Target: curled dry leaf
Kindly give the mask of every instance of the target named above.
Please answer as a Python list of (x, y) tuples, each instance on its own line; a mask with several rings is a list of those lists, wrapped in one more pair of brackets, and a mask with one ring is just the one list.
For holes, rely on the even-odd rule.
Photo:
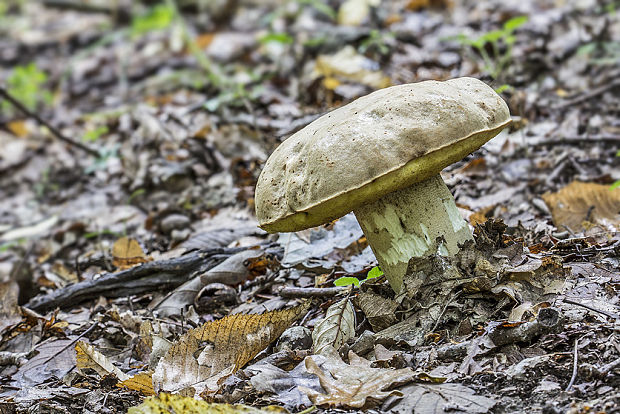
[(410, 368), (397, 369), (371, 368), (371, 362), (359, 357), (353, 352), (349, 353), (349, 364), (344, 363), (334, 351), (327, 351), (332, 353), (324, 357), (320, 356), (312, 356), (305, 359), (306, 370), (318, 376), (322, 387), (327, 393), (320, 393), (303, 387), (299, 388), (305, 392), (313, 403), (320, 406), (326, 406), (352, 408), (361, 408), (383, 400), (398, 391), (384, 391), (389, 387), (399, 384), (407, 383), (416, 378), (416, 373)]
[(606, 221), (613, 225), (616, 229), (620, 228), (620, 188), (612, 189), (607, 185), (574, 181), (555, 193), (547, 193), (541, 196), (551, 211), (554, 224), (562, 231), (566, 227), (575, 232), (585, 229), (584, 223), (602, 223)]
[(312, 334), (314, 352), (317, 354), (331, 353), (332, 349), (337, 350), (348, 340), (355, 336), (355, 316), (353, 306), (347, 297), (329, 307), (323, 320), (316, 325)]
[(160, 361), (153, 376), (155, 389), (174, 392), (181, 391), (200, 394), (217, 391), (222, 380), (247, 363), (281, 335), (294, 321), (307, 312), (310, 302), (306, 302), (291, 309), (249, 315), (241, 314), (232, 315), (191, 330), (184, 335), (171, 347)]
[(121, 381), (129, 379), (128, 375), (121, 371), (118, 367), (114, 366), (110, 360), (90, 345), (82, 341), (78, 341), (75, 346), (76, 354), (76, 365), (79, 371), (82, 372), (87, 369), (92, 369), (97, 372), (100, 376), (113, 375)]

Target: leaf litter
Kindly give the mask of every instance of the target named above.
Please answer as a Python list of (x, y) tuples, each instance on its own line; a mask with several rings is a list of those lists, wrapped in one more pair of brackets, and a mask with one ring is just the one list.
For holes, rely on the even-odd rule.
[[(145, 2), (12, 2), (0, 11), (0, 78), (5, 86), (59, 132), (64, 139), (4, 102), (0, 106), (0, 249), (0, 410), (78, 412), (170, 412), (179, 408), (248, 412), (275, 404), (294, 412), (306, 409), (384, 412), (612, 412), (620, 403), (618, 388), (619, 247), (617, 191), (608, 189), (619, 180), (616, 45), (620, 36), (611, 6), (589, 1), (565, 4), (531, 1), (490, 5), (483, 2), (376, 1), (251, 2), (242, 0), (198, 6), (182, 1), (156, 5)], [(385, 85), (460, 76), (479, 77), (502, 93), (514, 117), (513, 125), (479, 151), (442, 172), (464, 215), (476, 229), (476, 240), (454, 258), (431, 257), (411, 260), (404, 294), (395, 296), (382, 278), (368, 280), (352, 290), (331, 288), (338, 277), (364, 279), (376, 263), (355, 220), (348, 218), (308, 231), (271, 237), (257, 228), (253, 212), (253, 189), (265, 159), (283, 139), (329, 110)], [(236, 336), (217, 335), (204, 342), (192, 334), (246, 319), (266, 322)], [(154, 399), (153, 375), (159, 387), (202, 393), (217, 406), (162, 393)], [(315, 298), (302, 313), (296, 306), (301, 297)]]

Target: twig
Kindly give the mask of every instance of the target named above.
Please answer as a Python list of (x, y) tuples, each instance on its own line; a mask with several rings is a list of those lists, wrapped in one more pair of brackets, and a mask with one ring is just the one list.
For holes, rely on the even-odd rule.
[(74, 140), (64, 135), (57, 129), (39, 116), (39, 115), (28, 109), (19, 101), (15, 98), (4, 88), (0, 86), (0, 95), (27, 116), (34, 119), (39, 123), (49, 129), (52, 134), (62, 141), (70, 145), (80, 149), (94, 156), (98, 157), (100, 153), (96, 150), (91, 148), (80, 142)]
[(578, 366), (578, 338), (575, 338), (574, 344), (573, 357), (573, 370), (571, 378), (569, 383), (565, 390), (567, 393), (573, 385), (575, 381), (577, 376)]
[(55, 353), (42, 363), (41, 365), (44, 365), (48, 363), (67, 349), (72, 346), (78, 341), (85, 336), (91, 332), (97, 327), (99, 322), (95, 321), (90, 327), (76, 338), (73, 339), (70, 343), (65, 346), (59, 351)]
[(319, 288), (307, 288), (289, 287), (285, 287), (279, 291), (279, 296), (286, 298), (310, 298), (331, 297), (346, 293), (350, 290), (349, 287), (341, 287)]
[(596, 312), (606, 316), (613, 319), (619, 319), (619, 316), (603, 310), (597, 309), (588, 305), (571, 300), (572, 299), (563, 298), (562, 300), (563, 302), (583, 307), (594, 312)]
[(616, 144), (620, 143), (620, 135), (587, 135), (585, 136), (576, 136), (552, 138), (550, 139), (528, 144), (529, 147), (538, 147), (568, 144), (566, 145), (585, 144), (598, 144), (603, 143)]
[(552, 109), (562, 109), (574, 105), (581, 103), (594, 98), (608, 91), (620, 86), (620, 78), (618, 78), (613, 81), (609, 83), (594, 89), (589, 92), (583, 94), (571, 99), (561, 103)]
[(440, 321), (451, 302), (455, 300), (462, 292), (463, 291), (457, 291), (452, 297), (447, 300), (440, 314), (437, 318), (433, 327), (430, 331), (431, 333), (434, 332), (438, 325)]

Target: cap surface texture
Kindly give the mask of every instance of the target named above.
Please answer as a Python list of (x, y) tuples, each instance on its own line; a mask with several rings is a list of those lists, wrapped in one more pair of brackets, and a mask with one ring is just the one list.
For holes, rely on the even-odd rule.
[(458, 78), (443, 82), (431, 81), (395, 86), (379, 90), (324, 115), (287, 139), (269, 156), (257, 183), (255, 197), (256, 212), (260, 227), (268, 231), (296, 231), (319, 225), (339, 217), (368, 202), (372, 202), (393, 191), (404, 188), (428, 178), (477, 149), (511, 122), (507, 104), (488, 86), (475, 78)]

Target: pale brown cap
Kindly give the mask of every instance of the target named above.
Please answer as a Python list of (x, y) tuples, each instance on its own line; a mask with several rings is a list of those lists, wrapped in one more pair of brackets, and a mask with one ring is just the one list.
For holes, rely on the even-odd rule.
[(322, 224), (344, 215), (365, 203), (372, 202), (393, 191), (404, 188), (428, 178), (477, 149), (511, 122), (507, 105), (493, 89), (479, 80), (472, 78), (458, 78), (443, 82), (428, 81), (385, 88), (360, 98), (319, 118), (284, 141), (268, 159), (257, 183), (255, 195), (256, 213), (260, 227), (270, 232), (296, 231)]

